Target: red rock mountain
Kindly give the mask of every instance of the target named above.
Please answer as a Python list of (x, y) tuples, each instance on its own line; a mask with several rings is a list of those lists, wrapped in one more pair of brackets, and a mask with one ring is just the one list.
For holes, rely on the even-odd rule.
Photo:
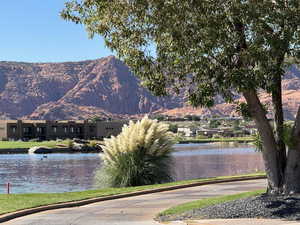
[[(182, 98), (177, 96), (165, 98), (160, 98), (152, 96), (148, 91), (140, 86), (138, 80), (121, 61), (112, 56), (100, 59), (78, 62), (52, 63), (32, 63), (10, 62), (0, 62), (0, 118), (56, 119), (81, 119), (90, 118), (95, 116), (104, 117), (122, 117), (131, 115), (158, 112), (170, 115), (183, 115), (188, 114), (205, 115), (205, 116), (214, 114), (222, 116), (235, 114), (233, 105), (221, 103), (222, 101), (214, 107), (210, 109), (195, 109), (191, 107), (186, 107)], [(284, 95), (283, 97), (286, 117), (291, 118), (295, 115), (300, 99), (300, 73), (297, 66), (292, 66), (288, 72), (283, 84)], [(263, 102), (268, 102), (269, 98), (266, 94), (262, 94)]]
[(166, 109), (183, 106), (178, 97), (170, 98), (158, 98), (153, 96), (146, 90), (139, 85), (139, 81), (129, 70), (123, 63), (112, 56), (97, 60), (78, 62), (54, 63), (30, 63), (8, 62), (0, 62), (0, 116), (7, 118), (53, 119), (79, 119), (90, 118), (94, 116), (107, 117), (118, 115), (129, 115), (153, 112), (157, 110)]
[[(292, 65), (286, 73), (283, 80), (282, 84), (283, 94), (283, 107), (284, 115), (286, 119), (294, 119), (297, 113), (298, 108), (300, 105), (300, 68), (296, 65)], [(191, 115), (200, 115), (209, 116), (213, 115), (218, 116), (240, 116), (236, 111), (236, 105), (223, 103), (222, 101), (218, 101), (220, 102), (211, 108), (195, 108), (187, 106), (176, 108), (169, 110), (164, 110), (159, 112), (166, 115), (178, 116)], [(271, 104), (271, 97), (266, 93), (261, 92), (260, 95), (261, 100), (269, 110), (271, 112), (272, 109)], [(242, 102), (245, 100), (243, 98), (239, 98), (235, 100)], [(273, 117), (273, 115), (269, 112), (269, 117)]]

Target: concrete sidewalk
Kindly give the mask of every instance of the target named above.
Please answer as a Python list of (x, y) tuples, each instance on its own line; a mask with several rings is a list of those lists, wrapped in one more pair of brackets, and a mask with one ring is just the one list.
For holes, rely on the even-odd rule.
[[(193, 187), (163, 192), (106, 201), (79, 207), (54, 210), (38, 213), (22, 217), (3, 223), (3, 225), (159, 225), (161, 224), (153, 220), (156, 214), (163, 210), (175, 205), (195, 200), (222, 195), (234, 194), (259, 189), (266, 187), (266, 180), (252, 180), (250, 181), (242, 181), (207, 185), (203, 186)], [(221, 225), (219, 224), (242, 225), (254, 224), (271, 225), (300, 224), (300, 223), (270, 220), (202, 220), (200, 221), (182, 221), (167, 223), (163, 224), (176, 225)]]

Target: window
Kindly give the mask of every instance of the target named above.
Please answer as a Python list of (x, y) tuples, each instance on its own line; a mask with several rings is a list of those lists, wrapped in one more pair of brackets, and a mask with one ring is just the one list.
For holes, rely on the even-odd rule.
[(24, 126), (23, 131), (25, 134), (29, 134), (31, 132), (31, 128), (29, 127), (25, 127)]
[(57, 127), (55, 126), (53, 126), (52, 129), (54, 133), (57, 133)]
[(82, 128), (81, 127), (77, 127), (76, 132), (80, 134), (82, 133)]
[(64, 129), (64, 133), (67, 133), (68, 131), (68, 127), (65, 126), (63, 129)]
[(11, 126), (12, 133), (16, 133), (17, 128), (14, 126), (12, 128)]
[(40, 134), (44, 135), (46, 132), (46, 128), (44, 127), (37, 127), (36, 130), (39, 135), (42, 135)]
[(70, 127), (70, 132), (73, 133), (74, 133), (74, 127)]

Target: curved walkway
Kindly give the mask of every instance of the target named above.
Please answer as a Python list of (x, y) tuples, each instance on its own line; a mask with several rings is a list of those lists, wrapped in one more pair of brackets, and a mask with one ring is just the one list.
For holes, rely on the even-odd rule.
[[(214, 184), (168, 191), (121, 199), (111, 200), (92, 204), (80, 207), (47, 211), (19, 218), (3, 223), (3, 225), (159, 225), (158, 222), (153, 221), (153, 219), (157, 213), (174, 205), (209, 197), (232, 194), (264, 188), (266, 185), (266, 180), (253, 180), (249, 181), (242, 181), (227, 183)], [(236, 223), (233, 221), (227, 223), (223, 220), (219, 220), (217, 221), (192, 221), (167, 223), (170, 224), (207, 225), (212, 224), (228, 224), (232, 225), (237, 224), (253, 224), (276, 225), (291, 224), (288, 222), (278, 221), (260, 220), (254, 224), (254, 220), (248, 220), (251, 222), (244, 221)], [(294, 224), (300, 224), (300, 223), (291, 223)]]

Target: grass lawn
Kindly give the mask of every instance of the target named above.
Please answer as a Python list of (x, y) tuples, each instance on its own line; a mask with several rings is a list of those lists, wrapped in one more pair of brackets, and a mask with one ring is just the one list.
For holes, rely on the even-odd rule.
[(43, 194), (9, 194), (11, 195), (4, 194), (0, 194), (0, 214), (2, 214), (17, 211), (23, 209), (31, 208), (39, 206), (71, 201), (87, 199), (97, 197), (113, 195), (115, 194), (128, 193), (136, 191), (147, 190), (155, 188), (163, 187), (167, 187), (179, 185), (184, 184), (189, 184), (198, 182), (211, 181), (215, 180), (235, 178), (240, 177), (262, 176), (266, 175), (263, 173), (254, 173), (254, 174), (231, 176), (219, 177), (203, 179), (198, 179), (183, 181), (174, 182), (162, 184), (143, 186), (124, 188), (109, 188), (105, 189), (93, 190), (78, 192), (57, 193)]
[(217, 197), (208, 198), (200, 200), (190, 202), (178, 205), (168, 209), (158, 214), (158, 216), (178, 215), (183, 213), (194, 209), (198, 209), (206, 207), (213, 205), (222, 203), (235, 200), (238, 199), (245, 198), (261, 194), (265, 192), (265, 190), (258, 190), (256, 191), (240, 193), (240, 194), (229, 195)]
[[(30, 148), (35, 146), (39, 146), (56, 147), (57, 144), (61, 144), (68, 145), (69, 140), (65, 140), (61, 141), (49, 141), (37, 142), (33, 142), (27, 141), (29, 142), (17, 141), (0, 141), (0, 150), (3, 149), (13, 149), (26, 148)], [(238, 138), (211, 138), (203, 139), (187, 138), (183, 140), (180, 140), (179, 143), (198, 143), (217, 142), (250, 142), (255, 140), (251, 137), (242, 137)]]
[(63, 140), (65, 141), (49, 141), (37, 142), (33, 142), (27, 141), (29, 142), (17, 141), (0, 141), (0, 149), (11, 149), (26, 148), (30, 148), (36, 146), (40, 146), (55, 147), (57, 143), (58, 144), (63, 144), (67, 145), (68, 144), (68, 140)]

